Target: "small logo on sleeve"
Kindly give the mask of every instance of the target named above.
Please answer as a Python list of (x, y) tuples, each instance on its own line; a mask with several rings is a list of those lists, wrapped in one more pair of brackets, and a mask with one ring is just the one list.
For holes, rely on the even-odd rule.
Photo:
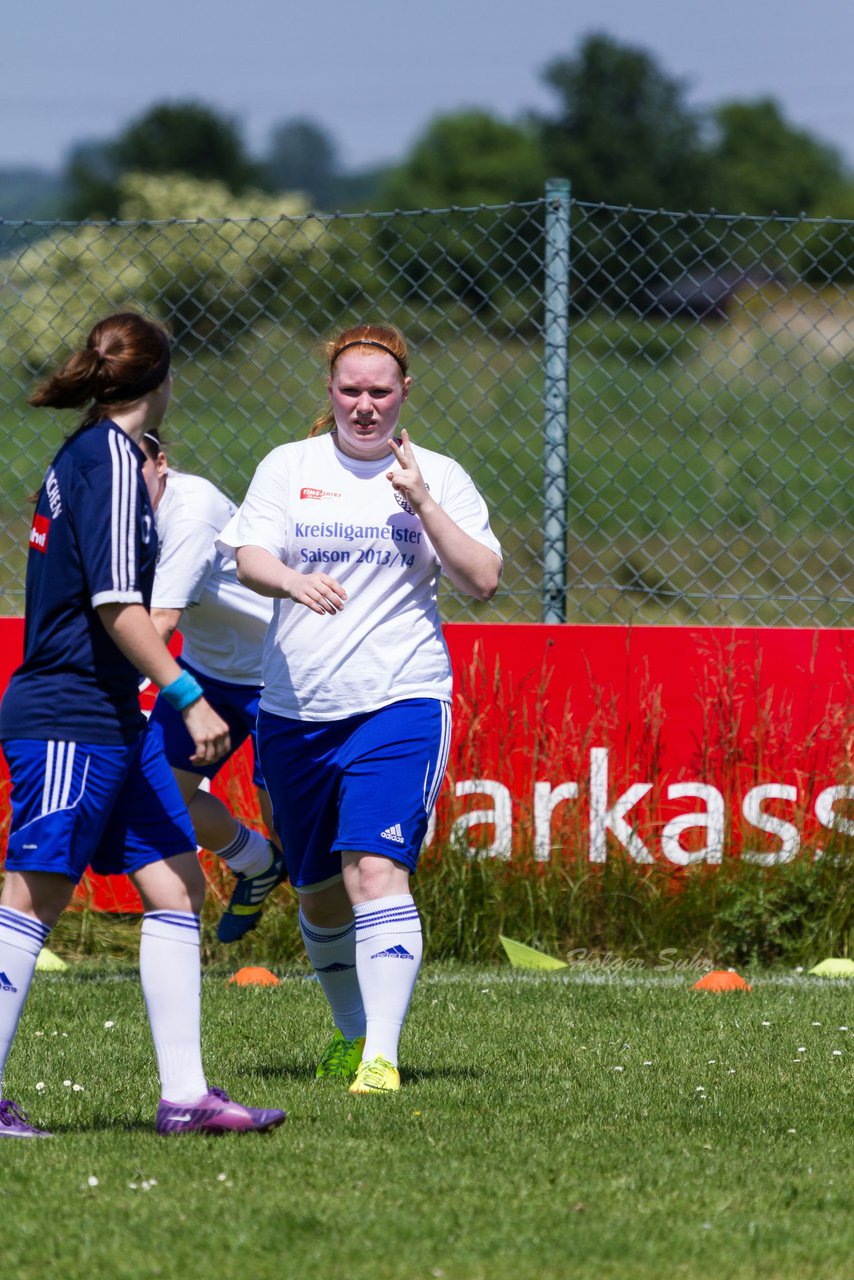
[(300, 489), (300, 500), (320, 500), (340, 498), (341, 493), (307, 486)]
[(45, 554), (47, 548), (48, 536), (50, 528), (50, 520), (44, 516), (36, 514), (34, 518), (29, 537), (29, 545), (35, 550)]

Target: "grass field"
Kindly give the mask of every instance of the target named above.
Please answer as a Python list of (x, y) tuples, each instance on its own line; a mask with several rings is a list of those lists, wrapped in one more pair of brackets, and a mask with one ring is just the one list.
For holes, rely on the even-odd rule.
[(662, 1280), (849, 1280), (854, 1252), (854, 1192), (849, 1174), (854, 1111), (854, 988), (791, 974), (752, 974), (753, 992), (711, 996), (691, 990), (697, 973), (572, 968), (565, 974), (531, 974), (508, 969), (424, 967), (402, 1042), (403, 1090), (394, 1097), (359, 1099), (310, 1079), (328, 1029), (320, 988), (294, 967), (275, 990), (228, 986), (226, 970), (208, 971), (204, 985), (206, 1062), (210, 1079), (250, 1103), (286, 1106), (290, 1119), (269, 1137), (161, 1140), (151, 1130), (157, 1091), (141, 997), (132, 970), (79, 964), (63, 975), (37, 974), (7, 1074), (7, 1091), (57, 1135), (50, 1143), (4, 1143), (0, 1176), (5, 1213), (2, 1274), (10, 1280), (136, 1278), (341, 1276), (349, 1280)]

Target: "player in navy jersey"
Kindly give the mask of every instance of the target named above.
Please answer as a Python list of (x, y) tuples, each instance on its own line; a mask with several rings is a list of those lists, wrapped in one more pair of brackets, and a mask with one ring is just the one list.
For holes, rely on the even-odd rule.
[(240, 579), (276, 603), (265, 643), (258, 734), (261, 760), (292, 883), (299, 894), (303, 941), (331, 1007), (336, 1028), (317, 1069), (318, 1078), (347, 1080), (352, 1093), (382, 1095), (399, 1089), (398, 1044), (422, 955), (421, 921), (409, 887), (447, 762), (450, 733), (451, 667), (436, 605), (440, 571), (460, 590), (486, 602), (498, 587), (502, 557), (484, 503), (467, 472), (451, 459), (410, 441), (405, 427), (397, 436), (400, 413), (411, 387), (406, 343), (397, 329), (362, 324), (338, 335), (328, 346), (328, 393), (332, 404), (306, 440), (278, 447), (260, 463), (239, 513), (217, 540), (221, 550), (235, 552)]
[[(270, 1129), (286, 1118), (281, 1110), (248, 1108), (207, 1085), (200, 1052), (199, 914), (205, 893), (192, 825), (169, 766), (147, 729), (138, 704), (138, 672), (155, 682), (183, 718), (191, 739), (191, 764), (211, 763), (229, 749), (228, 727), (202, 697), (196, 681), (176, 664), (150, 620), (149, 608), (157, 550), (156, 524), (142, 473), (141, 437), (162, 423), (171, 392), (169, 340), (161, 327), (130, 311), (110, 316), (93, 327), (85, 346), (36, 389), (29, 402), (38, 407), (87, 408), (83, 421), (54, 457), (37, 500), (27, 568), (24, 661), (12, 677), (0, 708), (0, 735), (12, 780), (12, 818), (0, 904), (0, 1082), (41, 948), (87, 867), (105, 874), (129, 874), (143, 901), (140, 973), (157, 1058), (162, 1094), (155, 1121), (159, 1133)], [(9, 1098), (0, 1101), (0, 1137), (46, 1137)]]
[(272, 616), (272, 603), (238, 582), (234, 560), (215, 550), (214, 539), (232, 517), (236, 506), (205, 477), (171, 469), (157, 433), (147, 431), (140, 444), (147, 457), (143, 470), (156, 521), (159, 545), (151, 606), (151, 619), (166, 643), (178, 628), (184, 636), (179, 664), (197, 679), (208, 702), (228, 723), (232, 749), (213, 764), (190, 765), (192, 743), (181, 716), (160, 693), (150, 717), (150, 729), (160, 740), (190, 812), (198, 843), (226, 862), (237, 877), (229, 904), (218, 923), (218, 936), (222, 942), (235, 942), (258, 924), (264, 901), (287, 874), (279, 845), (236, 819), (222, 801), (200, 786), (204, 778), (212, 779), (248, 736), (253, 752), (253, 777), (264, 823), (273, 832), (271, 806), (257, 755), (256, 724), (261, 685), (261, 658), (264, 638)]

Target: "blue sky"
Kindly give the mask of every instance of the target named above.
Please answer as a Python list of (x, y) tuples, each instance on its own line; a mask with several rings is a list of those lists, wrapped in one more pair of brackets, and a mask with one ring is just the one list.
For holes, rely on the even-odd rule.
[(273, 123), (302, 115), (325, 125), (337, 143), (342, 167), (353, 169), (398, 159), (437, 113), (478, 106), (510, 120), (529, 108), (548, 110), (553, 103), (538, 74), (550, 59), (570, 53), (586, 33), (599, 30), (652, 52), (667, 72), (688, 82), (690, 101), (699, 107), (734, 98), (776, 97), (790, 120), (837, 146), (854, 166), (854, 4), (849, 0), (663, 0), (525, 0), (513, 9), (497, 0), (331, 0), (313, 5), (286, 0), (151, 0), (130, 6), (117, 0), (20, 0), (5, 7), (0, 64), (0, 163), (58, 167), (73, 141), (109, 137), (156, 100), (201, 98), (236, 118), (254, 152), (263, 150)]

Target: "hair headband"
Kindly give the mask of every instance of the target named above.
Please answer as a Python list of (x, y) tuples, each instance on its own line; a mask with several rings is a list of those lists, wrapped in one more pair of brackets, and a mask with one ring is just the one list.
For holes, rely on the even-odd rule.
[(161, 342), (161, 352), (156, 364), (135, 382), (115, 387), (97, 396), (97, 402), (105, 404), (136, 400), (161, 385), (168, 374), (171, 362), (171, 349), (168, 337), (163, 331), (157, 329)]
[(400, 356), (387, 346), (381, 342), (369, 339), (356, 339), (345, 344), (337, 350), (332, 360), (330, 368), (333, 367), (340, 355), (347, 350), (354, 347), (368, 346), (376, 348), (390, 355), (396, 362), (404, 376), (407, 376), (406, 366)]

